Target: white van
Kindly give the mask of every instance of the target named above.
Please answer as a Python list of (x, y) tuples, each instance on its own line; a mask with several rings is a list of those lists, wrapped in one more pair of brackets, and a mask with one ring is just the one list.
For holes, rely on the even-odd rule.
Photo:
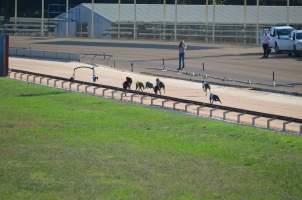
[(290, 40), (289, 40), (291, 32), (295, 30), (293, 27), (289, 26), (276, 26), (270, 28), (270, 36), (269, 47), (274, 49), (274, 50), (276, 54), (284, 52), (288, 53), (291, 49), (292, 48)]
[(291, 33), (290, 38), (289, 42), (290, 40), (291, 50), (292, 50), (294, 54), (298, 56), (302, 54), (302, 30), (296, 30), (292, 32)]

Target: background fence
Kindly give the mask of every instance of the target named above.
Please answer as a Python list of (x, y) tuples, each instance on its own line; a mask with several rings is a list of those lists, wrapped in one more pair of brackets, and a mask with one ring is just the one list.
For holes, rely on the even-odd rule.
[[(284, 0), (285, 6), (262, 6), (262, 1), (256, 0), (254, 5), (247, 5), (245, 0), (245, 5), (216, 5), (215, 1), (211, 1), (204, 5), (189, 5), (177, 4), (177, 1), (173, 4), (82, 4), (72, 7), (66, 7), (67, 13), (54, 12), (53, 6), (49, 5), (44, 5), (42, 12), (50, 8), (47, 15), (53, 18), (44, 18), (44, 14), (41, 14), (41, 18), (21, 18), (16, 15), (7, 21), (0, 17), (0, 32), (18, 35), (72, 37), (85, 37), (119, 39), (144, 39), (177, 40), (181, 39), (207, 41), (212, 42), (227, 42), (245, 44), (258, 44), (263, 28), (274, 25), (291, 25), (298, 29), (302, 28), (302, 6), (292, 6), (290, 0)], [(62, 6), (57, 5), (62, 10)]]

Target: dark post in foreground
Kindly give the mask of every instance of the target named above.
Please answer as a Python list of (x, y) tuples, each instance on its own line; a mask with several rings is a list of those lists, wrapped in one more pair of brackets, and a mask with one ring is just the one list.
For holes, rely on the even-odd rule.
[(0, 77), (8, 76), (8, 68), (9, 62), (8, 64), (9, 48), (9, 36), (7, 35), (0, 35)]

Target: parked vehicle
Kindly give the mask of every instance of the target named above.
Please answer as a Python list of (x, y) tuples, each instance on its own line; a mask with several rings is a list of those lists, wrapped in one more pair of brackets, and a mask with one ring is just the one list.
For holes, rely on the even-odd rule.
[(289, 40), (291, 32), (295, 30), (293, 27), (289, 26), (276, 26), (270, 28), (270, 36), (269, 47), (274, 49), (274, 51), (276, 54), (283, 53), (287, 53), (292, 51), (292, 46), (290, 40)]
[(292, 32), (291, 33), (290, 38), (289, 42), (290, 41), (291, 48), (293, 53), (297, 56), (301, 55), (302, 53), (302, 30), (296, 30)]

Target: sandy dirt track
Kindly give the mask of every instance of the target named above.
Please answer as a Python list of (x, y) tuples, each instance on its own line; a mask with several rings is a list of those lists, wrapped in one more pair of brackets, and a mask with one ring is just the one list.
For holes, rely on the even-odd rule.
[[(302, 118), (302, 97), (291, 96), (287, 95), (263, 92), (255, 91), (242, 88), (224, 87), (222, 86), (212, 85), (212, 92), (218, 94), (221, 98), (223, 102), (223, 105), (228, 106), (263, 112), (300, 118)], [(87, 64), (72, 62), (63, 62), (40, 60), (17, 58), (10, 58), (10, 67), (12, 68), (37, 72), (65, 77), (72, 77), (73, 67), (84, 65), (90, 66)], [(198, 101), (208, 102), (208, 97), (203, 93), (200, 83), (166, 78), (160, 78), (166, 85), (166, 91), (165, 95), (170, 96)], [(100, 66), (96, 68), (96, 72), (99, 77), (98, 83), (120, 87), (126, 76), (129, 76), (133, 78), (134, 82), (139, 81), (145, 82), (147, 81), (154, 82), (157, 77), (134, 73), (121, 71), (106, 67), (100, 65)], [(86, 69), (77, 71), (76, 75), (76, 79), (87, 81), (91, 81), (91, 71)], [(133, 84), (131, 89), (135, 89), (135, 84)]]
[[(205, 69), (204, 73), (217, 77), (243, 81), (251, 80), (252, 83), (258, 82), (263, 84), (255, 84), (254, 87), (259, 87), (290, 92), (298, 92), (302, 93), (302, 58), (289, 57), (285, 54), (275, 55), (273, 53), (269, 59), (260, 59), (262, 51), (261, 47), (244, 47), (221, 44), (212, 44), (210, 43), (187, 41), (188, 49), (186, 56), (186, 66), (185, 71), (192, 73), (193, 72), (200, 73), (202, 68), (201, 63), (205, 62)], [(47, 38), (43, 39), (24, 37), (11, 37), (11, 46), (59, 52), (70, 52), (83, 54), (88, 53), (101, 53), (105, 52), (113, 55), (117, 68), (125, 70), (130, 70), (130, 62), (134, 62), (134, 72), (143, 72), (154, 75), (174, 77), (178, 77), (184, 79), (190, 79), (201, 80), (203, 77), (193, 77), (183, 74), (177, 74), (175, 71), (178, 66), (177, 56), (177, 42), (173, 41), (131, 40), (114, 40), (67, 38)], [(209, 78), (209, 81), (225, 84), (233, 84), (237, 85), (242, 83), (225, 81)], [(165, 73), (160, 70), (162, 63), (162, 57), (166, 60), (165, 64), (168, 70)], [(273, 88), (272, 75), (273, 70), (275, 72), (275, 76), (277, 87)], [(99, 64), (105, 64), (100, 60), (94, 60)]]

